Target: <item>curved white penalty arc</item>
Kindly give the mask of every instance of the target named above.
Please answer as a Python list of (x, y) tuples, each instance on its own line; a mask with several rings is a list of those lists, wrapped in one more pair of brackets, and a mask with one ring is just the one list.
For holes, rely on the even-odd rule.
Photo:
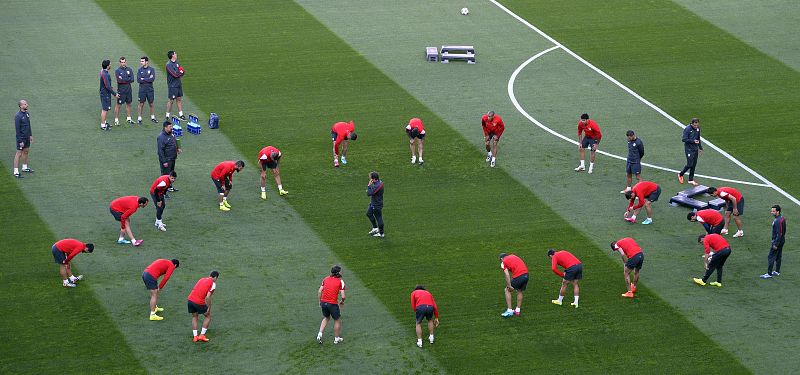
[[(540, 128), (557, 137), (575, 145), (579, 145), (577, 141), (553, 130), (543, 124), (528, 113), (519, 103), (514, 92), (514, 87), (515, 81), (520, 72), (532, 62), (544, 55), (557, 49), (563, 49), (563, 46), (559, 44), (538, 53), (524, 62), (514, 71), (509, 79), (507, 88), (509, 97), (518, 111), (530, 121)], [(696, 174), (696, 176), (707, 179), (726, 182), (763, 187), (775, 187), (768, 184), (737, 180), (713, 176), (709, 176), (700, 174)], [(678, 174), (680, 171), (673, 169), (647, 163), (642, 163), (643, 166)], [(597, 153), (613, 158), (618, 159), (627, 162), (627, 158), (623, 157), (600, 150)]]

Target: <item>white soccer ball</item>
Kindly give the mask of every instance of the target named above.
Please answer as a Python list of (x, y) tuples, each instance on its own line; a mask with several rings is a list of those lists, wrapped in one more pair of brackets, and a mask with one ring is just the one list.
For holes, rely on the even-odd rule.
[(465, 7), (461, 9), (460, 13), (465, 16), (468, 15), (469, 15), (469, 9)]

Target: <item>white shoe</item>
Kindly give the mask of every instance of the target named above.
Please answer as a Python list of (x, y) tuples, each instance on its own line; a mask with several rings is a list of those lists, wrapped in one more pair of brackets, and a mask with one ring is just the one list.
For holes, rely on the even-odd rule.
[(74, 281), (79, 281), (83, 279), (83, 275), (77, 275), (79, 276), (75, 276), (75, 278), (76, 280)]
[(495, 167), (496, 163), (496, 159), (494, 158), (492, 158), (490, 163), (490, 167), (493, 167), (491, 168)]
[(429, 343), (432, 344), (434, 343), (434, 336), (430, 335), (429, 338)]
[(385, 234), (377, 232), (372, 235), (374, 237), (379, 237), (381, 238), (385, 237)]
[(76, 284), (74, 283), (69, 282), (61, 284), (65, 287), (74, 288), (76, 287)]
[(726, 235), (728, 234), (728, 230), (726, 229), (722, 229), (720, 233), (720, 235)]
[(688, 183), (694, 186), (698, 186), (698, 183), (692, 180), (691, 180), (689, 181), (688, 182)]
[(584, 171), (585, 169), (585, 167), (583, 166), (579, 166), (574, 169), (574, 170), (579, 172), (580, 171)]
[(338, 338), (334, 338), (334, 344), (337, 344), (343, 342), (343, 338), (339, 337)]
[(415, 164), (416, 162), (416, 157), (415, 155), (411, 157), (411, 164)]
[(322, 335), (318, 333), (317, 337), (316, 338), (317, 342), (320, 344), (324, 343), (323, 342), (322, 339)]
[(164, 232), (167, 231), (166, 226), (163, 224), (159, 224), (161, 225), (157, 225), (157, 227), (159, 230)]
[(593, 172), (593, 167), (590, 167), (587, 172), (588, 174), (592, 174)]
[(491, 154), (488, 154), (485, 161), (488, 162), (490, 162), (492, 157)]
[(734, 238), (743, 237), (743, 235), (744, 235), (742, 230), (738, 230), (733, 236)]
[(421, 157), (418, 159), (418, 163), (419, 165), (423, 165), (424, 163), (424, 161)]
[(418, 339), (416, 343), (417, 347), (422, 348), (423, 344), (421, 339)]
[(379, 229), (377, 228), (373, 228), (369, 231), (368, 235), (373, 235), (377, 233), (379, 233)]

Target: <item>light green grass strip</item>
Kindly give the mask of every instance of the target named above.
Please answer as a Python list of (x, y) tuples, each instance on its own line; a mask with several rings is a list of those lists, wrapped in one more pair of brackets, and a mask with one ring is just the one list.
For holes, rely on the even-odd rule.
[[(18, 183), (57, 236), (73, 236), (95, 242), (95, 254), (78, 257), (76, 264), (86, 276), (86, 281), (111, 315), (142, 363), (153, 373), (231, 372), (237, 373), (349, 371), (367, 373), (381, 372), (387, 362), (413, 372), (419, 365), (436, 372), (436, 362), (413, 346), (412, 332), (392, 319), (359, 279), (344, 264), (350, 300), (344, 311), (344, 332), (347, 348), (333, 348), (330, 330), (323, 349), (314, 341), (320, 318), (316, 289), (337, 258), (272, 189), (266, 202), (259, 198), (257, 166), (251, 165), (235, 178), (231, 213), (219, 213), (209, 171), (219, 160), (252, 159), (254, 155), (240, 155), (221, 133), (204, 129), (201, 136), (184, 135), (184, 153), (178, 161), (178, 191), (169, 202), (164, 219), (170, 230), (164, 234), (153, 228), (154, 210), (151, 205), (134, 215), (132, 222), (137, 237), (146, 240), (141, 248), (114, 245), (118, 226), (108, 213), (108, 202), (116, 196), (138, 194), (149, 196), (147, 190), (158, 173), (154, 139), (162, 127), (150, 124), (139, 128), (116, 128), (108, 133), (98, 131), (99, 100), (97, 95), (99, 64), (104, 57), (115, 61), (122, 54), (135, 63), (143, 53), (94, 3), (36, 2), (13, 8), (21, 24), (4, 24), (5, 33), (19, 35), (0, 58), (5, 83), (0, 88), (0, 102), (11, 103), (22, 96), (30, 101), (35, 142), (30, 163), (37, 174)], [(220, 270), (209, 345), (192, 344), (190, 322), (184, 302), (194, 282), (212, 269)], [(159, 299), (166, 318), (163, 322), (147, 322), (147, 294), (139, 276), (146, 265), (156, 258), (179, 258), (181, 263)], [(162, 66), (166, 56), (150, 56), (160, 73), (155, 87), (158, 112), (163, 112), (166, 86)], [(1, 138), (13, 139), (13, 128), (4, 125)], [(44, 30), (26, 31), (35, 24), (48, 25)], [(185, 86), (192, 85), (192, 71), (189, 65)], [(190, 101), (186, 102), (185, 113), (197, 109)], [(285, 188), (292, 192), (292, 178), (286, 177)]]

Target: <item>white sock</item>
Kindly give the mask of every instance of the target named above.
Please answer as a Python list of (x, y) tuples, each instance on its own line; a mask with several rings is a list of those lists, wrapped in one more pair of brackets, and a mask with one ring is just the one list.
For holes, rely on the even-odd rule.
[(100, 125), (102, 127), (106, 126), (104, 125), (106, 124), (101, 122)]
[(28, 165), (26, 164), (22, 164), (22, 169), (24, 170), (28, 169)]
[(282, 188), (282, 184), (279, 184), (278, 187), (279, 190), (284, 190)]
[(492, 155), (492, 152), (487, 152), (487, 154), (491, 159)]
[(506, 310), (506, 312), (513, 312), (513, 310), (509, 308), (509, 309)]
[(422, 339), (418, 339), (417, 341), (417, 345), (420, 346), (422, 345)]
[(118, 240), (120, 241), (124, 240), (124, 237), (122, 236), (120, 236)]
[(64, 281), (63, 279), (63, 284), (66, 285), (69, 283), (69, 280), (65, 279)]
[(179, 111), (178, 115), (179, 113), (179, 117), (182, 116), (183, 116), (183, 112), (181, 111)]
[(558, 302), (562, 302), (564, 297), (565, 296), (559, 295), (558, 300)]
[(150, 315), (156, 315), (156, 312), (158, 311), (154, 310), (150, 312)]
[(198, 331), (196, 330), (191, 331), (193, 332), (193, 336), (197, 336), (198, 335)]
[(227, 201), (227, 197), (223, 197), (223, 202)]
[(579, 300), (579, 296), (574, 296), (574, 304), (577, 305), (578, 305)]
[(317, 338), (320, 339), (322, 338), (323, 334), (322, 332), (318, 332)]
[(13, 173), (15, 174), (19, 174), (19, 170), (18, 168), (14, 168), (14, 169)]
[(629, 217), (633, 220), (635, 220), (636, 219), (636, 215), (632, 215)]
[(129, 115), (126, 119), (127, 121), (131, 121), (131, 117)]
[(207, 328), (201, 328), (201, 335), (205, 335), (207, 331)]
[(161, 220), (157, 219), (155, 222), (156, 225), (160, 225), (163, 224)]
[(115, 123), (118, 123), (119, 121), (119, 119), (117, 118), (115, 118)]
[(142, 117), (140, 116), (138, 116), (137, 119), (137, 121), (142, 121)]
[(652, 218), (648, 217), (647, 216), (647, 220), (651, 220), (652, 222)]
[(431, 334), (429, 336), (429, 341), (432, 342), (434, 341), (434, 336), (435, 335)]
[(261, 189), (262, 192), (265, 192), (266, 190), (266, 188), (262, 186)]
[(166, 112), (166, 117), (169, 118), (170, 116), (170, 112)]
[(155, 115), (151, 114), (151, 119), (155, 119)]
[(580, 167), (585, 167), (585, 162), (584, 160), (580, 160)]
[(589, 169), (593, 169), (594, 163), (592, 162), (590, 162)]
[(135, 238), (131, 238), (131, 242), (136, 242), (136, 239)]
[(519, 313), (520, 311), (520, 307), (517, 307), (515, 310), (516, 313)]
[(494, 157), (492, 157), (491, 160), (493, 162), (495, 162), (496, 158)]

